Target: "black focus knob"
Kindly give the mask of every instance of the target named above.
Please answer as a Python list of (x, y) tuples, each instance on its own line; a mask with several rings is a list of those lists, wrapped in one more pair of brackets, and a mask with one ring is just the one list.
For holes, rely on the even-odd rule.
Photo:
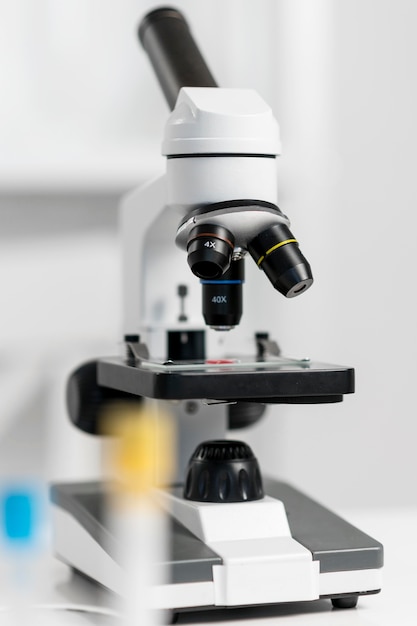
[(257, 460), (249, 446), (241, 441), (221, 440), (203, 442), (197, 447), (190, 460), (187, 470), (184, 491), (184, 498), (188, 500), (207, 502), (225, 503), (251, 501), (262, 499), (264, 495), (261, 474)]

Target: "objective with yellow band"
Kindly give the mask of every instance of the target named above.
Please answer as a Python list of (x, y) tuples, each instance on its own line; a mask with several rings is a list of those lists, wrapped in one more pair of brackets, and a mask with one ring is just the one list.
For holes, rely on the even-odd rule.
[(304, 291), (314, 283), (310, 266), (300, 249), (298, 243), (285, 223), (276, 223), (259, 234), (248, 243), (248, 250), (257, 264), (265, 273), (274, 287), (287, 298), (292, 298)]

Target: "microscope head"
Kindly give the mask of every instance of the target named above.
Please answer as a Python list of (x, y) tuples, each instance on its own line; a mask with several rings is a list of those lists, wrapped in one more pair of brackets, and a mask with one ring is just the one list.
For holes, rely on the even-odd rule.
[[(313, 281), (310, 267), (289, 227), (289, 219), (277, 207), (277, 182), (276, 157), (280, 152), (279, 128), (270, 108), (253, 90), (207, 88), (181, 88), (176, 105), (167, 122), (162, 152), (167, 156), (167, 180), (169, 203), (181, 216), (176, 237), (176, 244), (186, 251), (190, 268), (203, 284), (203, 313), (207, 324), (217, 329), (225, 329), (235, 325), (241, 297), (236, 296), (243, 279), (243, 260), (248, 253), (278, 291), (288, 298), (295, 297), (308, 289)], [(234, 323), (212, 323), (222, 307), (225, 315), (231, 315), (230, 306), (235, 310)], [(216, 288), (228, 286), (230, 307), (226, 307), (225, 294), (214, 300)], [(212, 306), (207, 308), (208, 301), (204, 294), (209, 284)]]
[(279, 128), (270, 108), (254, 90), (218, 88), (195, 43), (184, 17), (176, 9), (162, 8), (151, 12), (143, 19), (139, 29), (139, 37), (150, 59), (172, 112), (166, 124), (162, 150), (167, 159), (166, 171), (168, 206), (178, 214), (179, 223), (175, 240), (177, 245), (186, 252), (191, 270), (203, 284), (203, 315), (208, 325), (219, 330), (228, 329), (240, 323), (244, 259), (248, 253), (278, 291), (289, 299), (305, 292), (313, 282), (310, 266), (300, 250), (298, 242), (289, 229), (289, 220), (277, 206), (277, 177), (276, 158), (280, 153)]

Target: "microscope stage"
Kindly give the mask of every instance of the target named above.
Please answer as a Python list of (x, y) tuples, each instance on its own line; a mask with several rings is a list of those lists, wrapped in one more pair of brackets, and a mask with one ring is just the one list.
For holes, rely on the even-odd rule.
[(354, 368), (325, 364), (308, 360), (289, 359), (278, 357), (262, 360), (227, 359), (218, 361), (165, 363), (156, 361), (142, 360), (136, 365), (129, 365), (121, 358), (102, 358), (98, 362), (98, 384), (103, 386), (139, 396), (167, 400), (196, 399), (210, 399), (229, 402), (241, 400), (271, 403), (320, 403), (341, 401), (344, 394), (354, 393)]

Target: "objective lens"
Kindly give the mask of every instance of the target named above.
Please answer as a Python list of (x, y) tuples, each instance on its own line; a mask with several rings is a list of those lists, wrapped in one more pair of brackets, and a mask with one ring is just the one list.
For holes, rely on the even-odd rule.
[(188, 263), (193, 273), (201, 279), (218, 279), (229, 269), (234, 246), (234, 238), (232, 233), (222, 226), (211, 224), (204, 224), (195, 227), (191, 231), (187, 243)]
[(206, 324), (216, 330), (228, 330), (238, 325), (242, 314), (242, 287), (244, 280), (244, 259), (236, 261), (232, 261), (230, 269), (218, 280), (202, 280), (203, 312), (203, 316)]
[(285, 224), (277, 223), (262, 232), (249, 243), (248, 250), (257, 264), (265, 273), (275, 288), (287, 298), (295, 297), (308, 289), (313, 282), (312, 272), (308, 262), (300, 251), (298, 242)]

